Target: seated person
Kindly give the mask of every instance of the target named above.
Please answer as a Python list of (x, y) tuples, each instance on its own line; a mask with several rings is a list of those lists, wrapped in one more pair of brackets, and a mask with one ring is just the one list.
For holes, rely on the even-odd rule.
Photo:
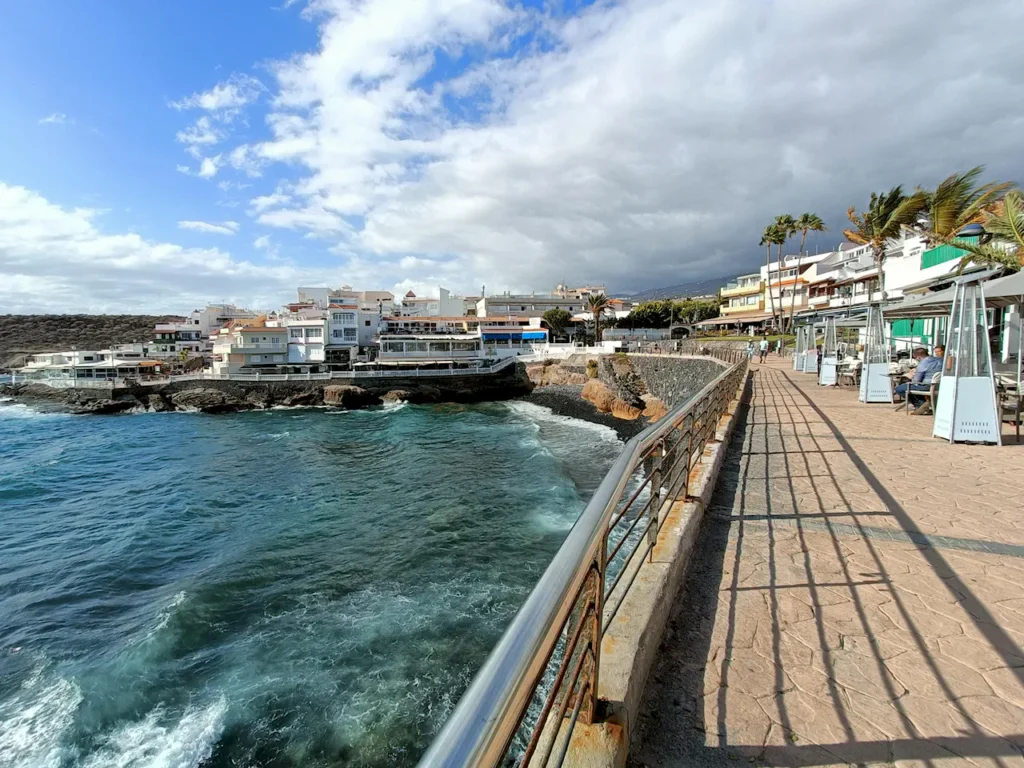
[(930, 390), (932, 378), (935, 373), (940, 373), (942, 369), (942, 347), (936, 347), (936, 356), (930, 356), (925, 348), (920, 347), (913, 349), (913, 358), (919, 361), (912, 380), (898, 385), (895, 390), (896, 395), (908, 398), (909, 405), (915, 406), (914, 414), (924, 414), (927, 410), (928, 404), (926, 398), (914, 397), (913, 392), (926, 392)]

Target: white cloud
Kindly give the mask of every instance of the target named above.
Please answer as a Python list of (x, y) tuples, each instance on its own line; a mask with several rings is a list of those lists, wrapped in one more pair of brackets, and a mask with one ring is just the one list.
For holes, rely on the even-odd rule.
[(220, 164), (221, 155), (217, 155), (212, 157), (203, 158), (197, 175), (202, 178), (211, 178), (216, 175)]
[(259, 212), (271, 207), (280, 206), (288, 203), (291, 199), (289, 195), (279, 192), (275, 192), (269, 195), (259, 196), (251, 200), (250, 204), (253, 211)]
[[(267, 251), (269, 264), (254, 264), (219, 248), (188, 248), (174, 243), (148, 240), (133, 232), (109, 233), (101, 229), (101, 213), (91, 209), (61, 207), (34, 191), (0, 182), (0, 308), (12, 313), (183, 313), (209, 302), (227, 301), (256, 308), (272, 309), (294, 298), (297, 285), (354, 285), (374, 288), (388, 284), (378, 281), (379, 264), (358, 256), (335, 268), (304, 268), (277, 257), (272, 241)], [(419, 271), (409, 277), (425, 284), (446, 284), (441, 276)], [(226, 228), (237, 227), (237, 222), (227, 222)]]
[(268, 249), (271, 245), (271, 239), (268, 235), (264, 235), (256, 238), (253, 242), (253, 246), (258, 249), (263, 250)]
[(74, 120), (68, 117), (65, 113), (55, 112), (38, 120), (38, 124), (53, 124), (58, 125), (69, 124), (73, 124)]
[(232, 221), (228, 221), (212, 223), (202, 221), (190, 220), (178, 221), (178, 227), (181, 229), (197, 231), (207, 233), (228, 235), (232, 235), (236, 234), (239, 228), (239, 223)]
[(257, 100), (265, 88), (257, 78), (242, 74), (235, 74), (223, 82), (217, 84), (207, 91), (195, 93), (189, 97), (171, 103), (171, 107), (177, 110), (199, 109), (225, 116), (233, 117), (237, 110)]
[[(958, 0), (908, 0), (888, 6), (886, 24), (864, 29), (864, 0), (777, 0), (752, 6), (745, 0), (642, 0), (625, 4), (598, 3), (569, 19), (525, 17), (494, 0), (439, 0), (432, 2), (321, 0), (316, 3), (321, 41), (315, 51), (278, 63), (268, 140), (245, 145), (245, 154), (299, 169), (291, 200), (259, 209), (260, 223), (309, 231), (336, 240), (339, 252), (387, 257), (409, 254), (451, 256), (459, 266), (460, 287), (543, 288), (562, 280), (602, 280), (617, 288), (639, 288), (743, 271), (757, 264), (760, 229), (779, 212), (817, 211), (834, 230), (821, 243), (836, 243), (846, 208), (895, 183), (925, 184), (983, 161), (998, 178), (1021, 179), (1024, 167), (1015, 138), (1024, 126), (1024, 103), (1005, 98), (1015, 87), (1011, 74), (1024, 69), (1024, 51), (1015, 32), (1024, 26), (1024, 5), (1017, 0), (993, 0), (982, 15)], [(474, 44), (491, 53), (524, 25), (533, 25), (546, 44), (484, 61), (456, 79), (421, 88), (436, 48), (455, 53)], [(468, 118), (449, 107), (464, 105)]]
[(191, 146), (198, 145), (213, 145), (219, 142), (223, 137), (223, 133), (214, 127), (208, 116), (202, 116), (190, 127), (176, 134), (176, 140), (180, 143), (186, 144)]

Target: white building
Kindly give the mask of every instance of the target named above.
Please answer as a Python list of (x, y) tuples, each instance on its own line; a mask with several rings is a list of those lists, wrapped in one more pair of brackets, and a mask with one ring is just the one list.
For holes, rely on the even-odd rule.
[(162, 363), (147, 357), (147, 347), (142, 344), (124, 344), (101, 350), (76, 350), (45, 353), (29, 356), (25, 366), (13, 372), (18, 377), (47, 380), (97, 380), (106, 381), (128, 377), (142, 377), (160, 374), (163, 370)]
[(765, 312), (789, 315), (791, 309), (796, 314), (808, 307), (808, 292), (807, 288), (810, 278), (816, 274), (814, 266), (831, 255), (830, 253), (819, 254), (789, 255), (783, 257), (781, 263), (777, 260), (759, 268), (760, 278), (764, 285), (763, 305)]
[(443, 317), (460, 316), (466, 314), (466, 302), (462, 297), (454, 296), (446, 288), (438, 287), (438, 297), (419, 297), (411, 290), (402, 298), (401, 309), (401, 315), (411, 317)]
[(212, 369), (215, 374), (252, 373), (262, 370), (272, 372), (279, 366), (286, 366), (288, 356), (288, 329), (284, 327), (270, 327), (258, 320), (252, 325), (244, 327), (231, 323), (220, 330), (214, 339)]
[(586, 300), (581, 297), (549, 295), (523, 295), (503, 294), (504, 295), (482, 297), (477, 303), (477, 317), (500, 316), (511, 316), (531, 318), (541, 318), (545, 312), (551, 309), (562, 309), (574, 315), (586, 312)]
[(386, 291), (356, 291), (350, 286), (344, 284), (341, 288), (333, 289), (326, 287), (301, 287), (297, 288), (298, 303), (312, 304), (321, 309), (326, 309), (333, 304), (348, 306), (354, 304), (359, 311), (374, 312), (389, 316), (395, 312), (394, 295)]

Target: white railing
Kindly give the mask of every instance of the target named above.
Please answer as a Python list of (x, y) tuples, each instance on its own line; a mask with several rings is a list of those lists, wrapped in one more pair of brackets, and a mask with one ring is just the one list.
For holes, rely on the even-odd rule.
[[(226, 381), (263, 383), (344, 380), (382, 378), (421, 378), (486, 375), (498, 372), (515, 363), (516, 357), (507, 357), (487, 366), (464, 369), (426, 369), (414, 368), (395, 370), (363, 370), (281, 374), (247, 373), (215, 374), (207, 371), (136, 381), (132, 383), (139, 386), (160, 386), (169, 383), (196, 381)], [(42, 383), (54, 388), (100, 388), (109, 389), (128, 385), (125, 379), (107, 380), (65, 379), (58, 378), (42, 379), (13, 374), (10, 383)]]

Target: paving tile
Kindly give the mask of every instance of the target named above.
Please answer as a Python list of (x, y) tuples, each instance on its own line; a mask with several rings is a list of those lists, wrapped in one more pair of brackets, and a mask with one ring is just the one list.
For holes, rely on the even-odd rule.
[(853, 390), (822, 389), (774, 361), (753, 371), (749, 405), (730, 445), (689, 578), (674, 607), (667, 631), (674, 641), (660, 655), (632, 738), (631, 765), (657, 765), (661, 755), (687, 754), (686, 762), (663, 761), (663, 765), (710, 764), (739, 757), (778, 766), (867, 764), (1024, 767), (1024, 475), (1024, 448), (950, 445), (930, 437), (931, 419), (893, 414), (891, 407), (858, 404)]

